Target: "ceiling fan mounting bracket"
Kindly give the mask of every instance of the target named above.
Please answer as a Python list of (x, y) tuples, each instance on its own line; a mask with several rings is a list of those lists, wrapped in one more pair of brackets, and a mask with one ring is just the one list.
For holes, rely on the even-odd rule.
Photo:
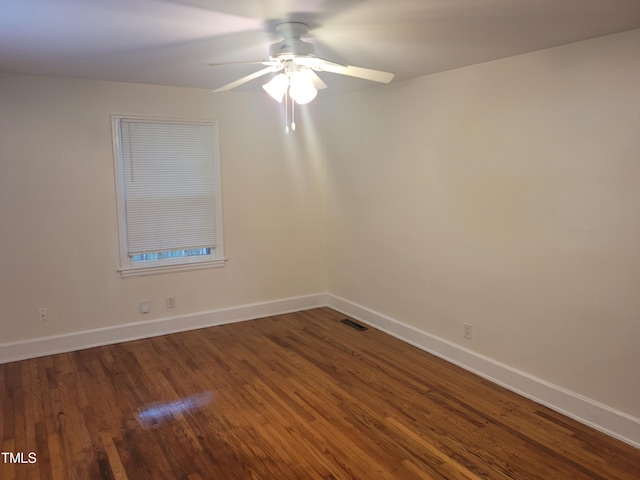
[(300, 38), (308, 33), (308, 25), (304, 23), (300, 22), (283, 22), (276, 25), (275, 29), (276, 33), (280, 34), (284, 39), (291, 38)]
[(282, 41), (271, 45), (269, 50), (271, 58), (279, 59), (283, 59), (305, 56), (311, 57), (315, 55), (315, 49), (313, 44), (301, 40), (301, 37), (307, 34), (309, 28), (306, 24), (299, 22), (284, 22), (276, 26), (276, 32), (283, 37)]

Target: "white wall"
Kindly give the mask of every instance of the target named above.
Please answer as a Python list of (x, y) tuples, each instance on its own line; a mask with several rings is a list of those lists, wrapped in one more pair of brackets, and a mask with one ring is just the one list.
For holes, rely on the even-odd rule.
[[(310, 153), (302, 136), (284, 136), (279, 106), (264, 95), (230, 93), (214, 95), (211, 91), (28, 76), (0, 75), (0, 344), (201, 312), (324, 292), (326, 288), (326, 265), (324, 173), (321, 163)], [(131, 114), (219, 120), (220, 124), (225, 250), (228, 262), (225, 268), (124, 279), (119, 276), (118, 243), (110, 114)], [(139, 299), (150, 299), (153, 311), (147, 315), (138, 314)], [(166, 295), (176, 295), (177, 309), (168, 311), (165, 307)], [(48, 308), (49, 322), (38, 323), (37, 308)], [(314, 131), (311, 120), (300, 126)]]
[[(640, 133), (640, 30), (619, 34), (335, 97), (326, 101), (328, 146), (328, 194), (329, 292), (337, 296), (633, 416), (640, 418)], [(463, 322), (473, 324), (473, 340), (463, 339)]]

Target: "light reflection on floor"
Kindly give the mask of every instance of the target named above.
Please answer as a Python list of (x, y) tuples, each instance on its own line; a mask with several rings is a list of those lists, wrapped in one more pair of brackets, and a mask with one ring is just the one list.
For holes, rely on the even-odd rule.
[(170, 403), (156, 403), (143, 407), (137, 417), (138, 422), (142, 425), (147, 426), (159, 423), (162, 421), (170, 420), (187, 412), (202, 408), (212, 402), (214, 397), (213, 392), (209, 391), (192, 396), (183, 398)]

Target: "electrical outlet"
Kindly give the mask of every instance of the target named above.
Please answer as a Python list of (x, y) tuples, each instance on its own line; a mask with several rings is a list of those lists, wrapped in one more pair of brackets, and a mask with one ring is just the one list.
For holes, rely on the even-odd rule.
[(139, 304), (140, 313), (143, 314), (148, 314), (150, 311), (150, 301), (148, 300), (141, 300)]
[(166, 297), (166, 307), (167, 309), (171, 309), (175, 308), (176, 298), (174, 295), (171, 295)]
[(472, 337), (472, 325), (469, 323), (465, 323), (464, 326), (464, 337), (468, 339), (471, 339)]
[(47, 309), (45, 308), (42, 308), (38, 309), (38, 317), (40, 322), (46, 322), (47, 320)]

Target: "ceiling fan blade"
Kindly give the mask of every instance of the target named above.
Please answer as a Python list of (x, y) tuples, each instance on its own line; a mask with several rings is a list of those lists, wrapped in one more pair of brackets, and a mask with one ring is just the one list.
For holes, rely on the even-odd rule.
[(393, 79), (395, 75), (394, 73), (360, 67), (347, 65), (342, 65), (332, 62), (320, 59), (317, 60), (321, 60), (311, 67), (320, 71), (325, 71), (364, 79), (382, 83), (389, 83)]
[(264, 60), (258, 61), (249, 61), (231, 62), (213, 63), (209, 63), (208, 66), (215, 67), (223, 66), (238, 65), (259, 65), (276, 66), (280, 64), (280, 61)]
[(246, 76), (232, 82), (217, 89), (213, 90), (214, 93), (222, 92), (230, 90), (269, 73), (275, 72), (282, 69), (281, 65), (277, 66), (270, 66), (265, 68)]
[(327, 86), (322, 80), (313, 70), (309, 69), (308, 70), (309, 74), (311, 78), (313, 84), (317, 91), (318, 90), (319, 90), (327, 88)]

